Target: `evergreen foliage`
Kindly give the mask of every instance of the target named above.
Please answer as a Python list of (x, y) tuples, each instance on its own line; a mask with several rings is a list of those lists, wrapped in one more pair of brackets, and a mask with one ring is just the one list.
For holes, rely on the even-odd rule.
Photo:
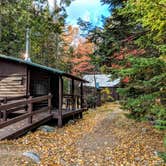
[(93, 59), (99, 65), (102, 72), (114, 74), (115, 77), (121, 77), (121, 84), (119, 90), (118, 90), (122, 99), (121, 103), (125, 109), (130, 110), (132, 117), (133, 117), (139, 120), (154, 120), (157, 128), (164, 129), (166, 128), (166, 92), (165, 84), (166, 80), (165, 46), (165, 32), (164, 28), (166, 23), (164, 16), (165, 16), (164, 4), (165, 4), (163, 0), (157, 0), (153, 1), (147, 0), (140, 1), (130, 0), (126, 1), (102, 0), (103, 3), (109, 5), (111, 10), (111, 16), (105, 20), (105, 25), (103, 29), (95, 28), (93, 32), (90, 31), (91, 40), (96, 44), (96, 50)]
[[(124, 78), (126, 75), (130, 80), (124, 84), (123, 89), (120, 93), (124, 96), (124, 100), (123, 104), (126, 109), (130, 110), (133, 115), (137, 118), (142, 118), (147, 117), (151, 119), (155, 120), (156, 127), (162, 129), (166, 129), (166, 96), (165, 94), (166, 90), (165, 86), (166, 78), (166, 63), (162, 60), (158, 58), (164, 55), (165, 51), (163, 45), (165, 45), (165, 32), (162, 26), (166, 24), (164, 20), (164, 13), (161, 12), (163, 8), (161, 5), (163, 2), (159, 0), (152, 2), (147, 0), (145, 1), (136, 2), (132, 0), (129, 0), (124, 8), (119, 12), (134, 19), (132, 25), (141, 25), (141, 29), (143, 29), (145, 33), (141, 36), (135, 39), (134, 42), (137, 46), (144, 49), (145, 53), (140, 56), (125, 57), (129, 60), (130, 67), (125, 68), (118, 72), (120, 77)], [(125, 91), (125, 93), (122, 92)]]
[[(48, 8), (47, 1), (40, 1), (40, 6), (35, 6), (34, 1), (32, 0), (10, 1), (6, 0), (0, 2), (0, 53), (6, 55), (18, 57), (22, 57), (25, 51), (25, 39), (26, 27), (30, 28), (30, 41), (31, 45), (30, 52), (32, 61), (45, 65), (55, 67), (61, 68), (61, 64), (63, 64), (61, 55), (62, 49), (62, 45), (63, 43), (59, 36), (62, 32), (62, 29), (64, 26), (66, 14), (64, 8), (56, 8), (53, 14), (51, 14)], [(46, 4), (44, 8), (42, 4)], [(64, 0), (63, 3), (67, 3)]]
[(118, 71), (120, 77), (122, 78), (129, 77), (129, 82), (125, 83), (123, 83), (122, 88), (119, 88), (119, 92), (123, 98), (123, 104), (125, 109), (130, 110), (132, 115), (136, 118), (138, 119), (147, 117), (147, 118), (151, 119), (156, 120), (157, 127), (165, 128), (166, 117), (165, 102), (165, 90), (166, 75), (165, 71), (166, 71), (166, 63), (157, 58), (136, 58), (130, 57), (129, 60), (131, 64), (131, 68), (128, 68), (121, 70)]

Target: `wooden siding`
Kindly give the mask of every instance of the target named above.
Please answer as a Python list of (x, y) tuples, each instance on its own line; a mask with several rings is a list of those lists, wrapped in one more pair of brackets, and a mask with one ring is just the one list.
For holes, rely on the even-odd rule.
[(27, 78), (26, 73), (26, 66), (19, 64), (14, 63), (2, 60), (0, 60), (0, 98), (5, 97), (12, 97), (26, 95), (26, 82)]

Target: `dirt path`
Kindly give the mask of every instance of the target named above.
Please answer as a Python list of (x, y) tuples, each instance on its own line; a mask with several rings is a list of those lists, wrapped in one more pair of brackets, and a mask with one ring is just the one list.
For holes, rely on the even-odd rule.
[(163, 165), (161, 159), (157, 157), (156, 152), (159, 151), (164, 151), (163, 146), (163, 137), (164, 133), (155, 130), (150, 124), (146, 123), (135, 122), (135, 120), (127, 119), (122, 110), (120, 109), (118, 104), (114, 103), (109, 103), (95, 110), (90, 110), (84, 115), (84, 119), (80, 120), (73, 124), (67, 125), (60, 129), (56, 129), (55, 132), (47, 133), (39, 131), (29, 134), (24, 137), (14, 141), (10, 141), (0, 142), (0, 166), (28, 165), (36, 165), (26, 158), (21, 156), (24, 151), (33, 151), (40, 155), (41, 159), (40, 165), (47, 166), (47, 165), (52, 166), (60, 165), (69, 166), (118, 166), (122, 165), (127, 166), (148, 166)]

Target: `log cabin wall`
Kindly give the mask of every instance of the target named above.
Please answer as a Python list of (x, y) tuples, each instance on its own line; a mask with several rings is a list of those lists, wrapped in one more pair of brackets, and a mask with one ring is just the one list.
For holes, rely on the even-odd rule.
[(26, 65), (16, 63), (0, 59), (0, 98), (5, 97), (13, 97), (26, 95), (26, 88), (27, 76)]

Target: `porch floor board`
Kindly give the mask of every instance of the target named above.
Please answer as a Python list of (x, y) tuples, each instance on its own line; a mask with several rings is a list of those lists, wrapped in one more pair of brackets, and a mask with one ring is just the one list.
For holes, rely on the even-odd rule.
[[(87, 110), (86, 108), (81, 108), (83, 109), (69, 110), (64, 110), (66, 109), (62, 110), (62, 119), (69, 116), (77, 114), (83, 112)], [(56, 119), (58, 119), (59, 116), (58, 111), (59, 110), (55, 110), (51, 113), (53, 113), (53, 117)]]
[[(47, 122), (51, 120), (52, 119), (57, 119), (59, 118), (58, 114), (58, 110), (52, 110), (52, 113), (50, 114), (47, 112), (43, 112), (39, 114), (34, 115), (33, 118), (33, 123), (31, 124), (28, 123), (28, 118), (20, 121), (16, 123), (10, 125), (1, 129), (0, 130), (0, 140), (8, 139), (12, 139), (17, 138), (22, 135), (33, 129), (34, 129)], [(62, 110), (62, 119), (66, 117), (74, 115), (82, 112), (86, 110), (85, 107), (84, 109), (68, 110)], [(2, 119), (0, 119), (0, 124), (2, 121)]]
[(18, 137), (35, 128), (43, 124), (52, 119), (52, 114), (46, 113), (45, 112), (43, 113), (37, 114), (33, 116), (33, 123), (31, 124), (28, 123), (28, 118), (20, 121), (16, 123), (10, 125), (1, 129), (0, 130), (0, 140), (9, 139), (17, 138)]

